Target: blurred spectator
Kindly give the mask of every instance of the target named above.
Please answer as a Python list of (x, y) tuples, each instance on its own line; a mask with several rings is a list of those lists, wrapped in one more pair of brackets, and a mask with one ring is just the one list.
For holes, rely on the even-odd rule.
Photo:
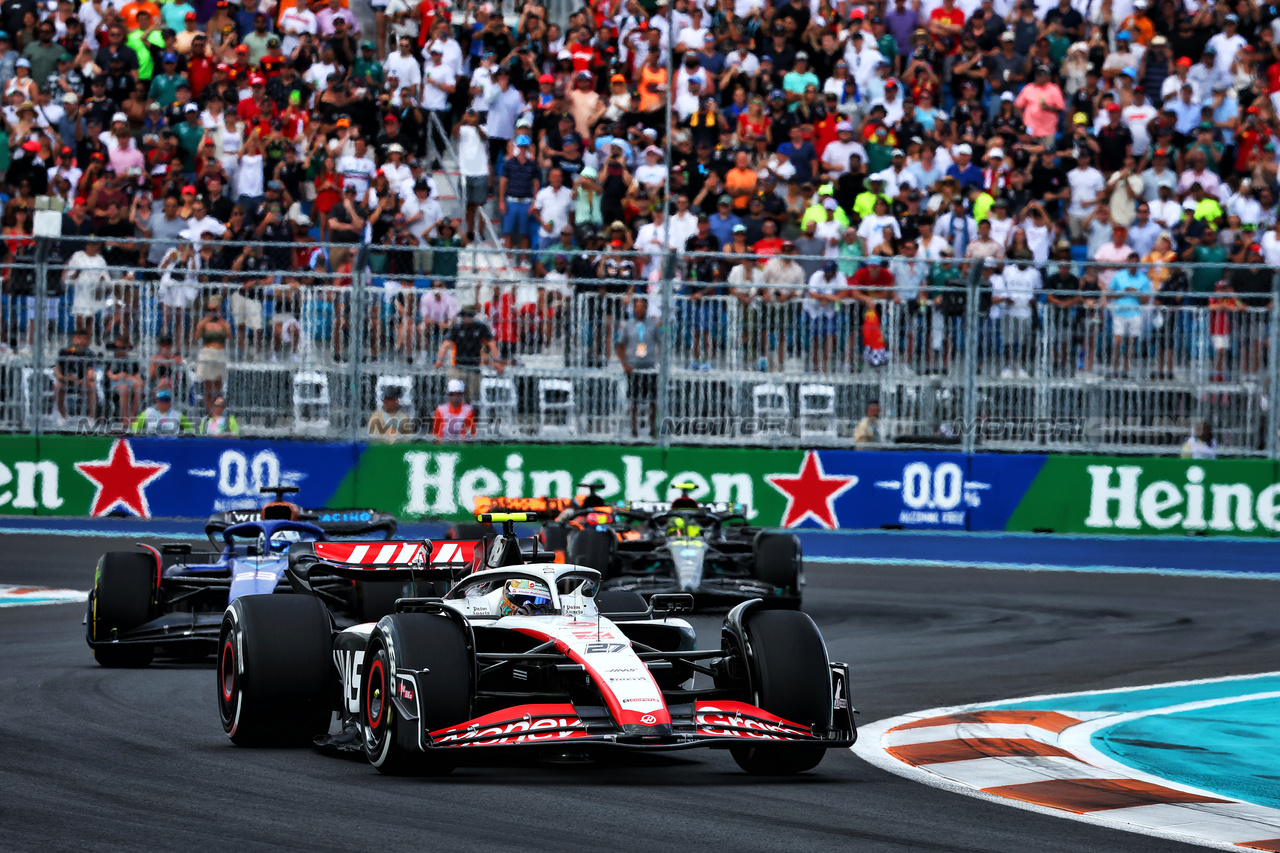
[(450, 379), (447, 384), (447, 401), (437, 406), (433, 414), (432, 433), (437, 441), (447, 442), (476, 438), (476, 422), (474, 409), (466, 401), (466, 383), (460, 379)]
[(881, 439), (879, 420), (881, 413), (881, 407), (879, 401), (873, 400), (866, 405), (865, 415), (858, 423), (855, 428), (853, 438), (855, 447), (865, 445), (879, 444)]
[(172, 390), (165, 385), (155, 392), (153, 405), (147, 407), (132, 421), (130, 429), (133, 433), (152, 435), (184, 435), (193, 434), (195, 428), (187, 416), (174, 407)]
[(662, 329), (660, 321), (648, 314), (648, 299), (639, 295), (632, 302), (632, 316), (618, 326), (615, 339), (615, 347), (619, 363), (627, 377), (627, 397), (629, 405), (632, 437), (638, 436), (638, 412), (641, 406), (647, 404), (650, 437), (657, 435), (657, 378), (656, 368), (661, 357), (661, 339)]
[(68, 418), (67, 395), (75, 395), (81, 398), (85, 413), (92, 421), (97, 415), (97, 375), (95, 366), (99, 356), (90, 347), (90, 334), (88, 329), (81, 328), (74, 331), (71, 345), (60, 351), (54, 366), (56, 405), (58, 415), (63, 419)]
[(207, 415), (201, 421), (198, 434), (216, 437), (240, 437), (240, 426), (235, 416), (227, 412), (226, 399), (221, 395), (217, 395), (214, 399)]
[(193, 331), (193, 338), (200, 343), (196, 369), (196, 381), (201, 383), (206, 411), (211, 410), (213, 400), (222, 390), (227, 376), (228, 344), (232, 335), (232, 329), (222, 313), (222, 297), (213, 296), (208, 299), (205, 316), (200, 319)]
[(133, 354), (128, 340), (118, 339), (111, 343), (112, 357), (107, 361), (105, 369), (111, 393), (112, 403), (117, 407), (116, 412), (125, 422), (131, 422), (141, 410), (143, 383), (139, 362)]
[(412, 440), (415, 424), (401, 408), (400, 399), (403, 393), (399, 387), (389, 385), (384, 388), (380, 407), (370, 416), (367, 427), (368, 436), (373, 441), (394, 442)]
[(466, 383), (468, 399), (476, 399), (479, 393), (480, 367), (486, 363), (500, 374), (504, 367), (494, 336), (488, 326), (475, 320), (476, 310), (474, 306), (466, 306), (461, 309), (458, 320), (447, 331), (436, 355), (435, 365), (437, 369), (450, 365), (451, 378), (460, 378)]

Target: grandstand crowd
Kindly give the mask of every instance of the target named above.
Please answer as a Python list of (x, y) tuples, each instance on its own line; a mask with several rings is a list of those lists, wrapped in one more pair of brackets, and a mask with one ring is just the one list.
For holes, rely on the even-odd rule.
[[(64, 274), (49, 285), (49, 317), (68, 306), (73, 320), (56, 328), (127, 352), (140, 332), (129, 297), (110, 298), (123, 280), (161, 283), (162, 335), (214, 351), (201, 381), (223, 378), (227, 358), (278, 355), (307, 330), (287, 321), (308, 286), (348, 284), (357, 260), (398, 288), (375, 319), (387, 349), (430, 364), (458, 324), (456, 248), (498, 241), (510, 251), (513, 281), (476, 309), (502, 348), (484, 349), (486, 363), (509, 361), (523, 339), (548, 344), (573, 298), (588, 294), (655, 297), (667, 272), (678, 275), (682, 328), (738, 343), (714, 297), (736, 298), (745, 317), (772, 310), (806, 336), (805, 367), (821, 371), (887, 363), (916, 348), (933, 368), (962, 343), (953, 322), (966, 306), (947, 290), (977, 267), (1003, 375), (1026, 375), (1025, 342), (1050, 312), (1072, 332), (1060, 360), (1069, 371), (1101, 364), (1125, 376), (1144, 352), (1153, 378), (1171, 377), (1195, 327), (1155, 309), (1204, 308), (1218, 373), (1263, 370), (1264, 319), (1280, 249), (1276, 210), (1280, 5), (1192, 0), (891, 0), (857, 4), (841, 0), (597, 0), (556, 24), (539, 3), (372, 2), (372, 16), (342, 0), (303, 1), (5, 0), (0, 6), (0, 69), (6, 348), (30, 346), (32, 282), (12, 265), (29, 250), (37, 196), (61, 198)], [(761, 370), (784, 370), (791, 329), (769, 331), (759, 322), (741, 336)], [(628, 307), (592, 313), (621, 342), (638, 319)], [(341, 359), (345, 302), (333, 295), (327, 345)], [(911, 315), (886, 342), (886, 305)], [(445, 182), (455, 186), (461, 217), (444, 216)], [(690, 366), (708, 370), (711, 340)], [(229, 282), (227, 297), (204, 285)]]

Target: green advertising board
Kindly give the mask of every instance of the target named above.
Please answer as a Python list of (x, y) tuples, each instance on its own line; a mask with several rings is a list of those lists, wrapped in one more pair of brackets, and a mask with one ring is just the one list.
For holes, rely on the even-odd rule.
[(1190, 460), (1144, 457), (1059, 456), (836, 449), (683, 447), (665, 449), (607, 445), (344, 443), (123, 436), (0, 436), (0, 515), (113, 516), (201, 518), (221, 510), (262, 506), (264, 485), (297, 486), (300, 505), (338, 509), (361, 507), (389, 512), (404, 520), (466, 520), (480, 497), (572, 497), (580, 483), (600, 482), (600, 494), (609, 501), (664, 502), (676, 497), (675, 482), (690, 482), (698, 500), (742, 504), (754, 525), (829, 529), (1038, 530), (1084, 534), (1280, 536), (1280, 473), (1275, 462), (1260, 460)]
[(695, 485), (694, 495), (704, 500), (746, 504), (760, 523), (777, 524), (786, 502), (782, 494), (767, 485), (765, 475), (796, 472), (804, 451), (765, 451), (745, 449), (635, 448), (601, 445), (369, 445), (348, 477), (355, 504), (408, 517), (437, 517), (455, 519), (467, 517), (478, 495), (572, 497), (581, 482), (602, 482), (601, 496), (608, 500), (665, 501), (677, 495), (670, 485), (688, 481)]
[(1044, 529), (1062, 532), (1151, 535), (1204, 533), (1225, 535), (1274, 536), (1280, 531), (1280, 485), (1275, 462), (1260, 460), (1192, 460), (1138, 457), (1049, 456), (1010, 518), (1006, 529), (1020, 531)]
[(30, 436), (0, 436), (0, 514), (86, 516), (95, 493), (95, 485), (76, 470), (76, 463), (103, 457), (111, 443), (110, 439), (95, 437), (75, 437), (37, 438)]

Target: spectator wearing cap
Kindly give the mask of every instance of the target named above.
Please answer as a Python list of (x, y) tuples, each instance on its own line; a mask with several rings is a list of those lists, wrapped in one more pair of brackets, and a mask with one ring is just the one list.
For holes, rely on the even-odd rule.
[(487, 324), (477, 321), (474, 306), (465, 306), (459, 311), (458, 320), (447, 332), (436, 355), (435, 367), (439, 369), (449, 365), (451, 378), (461, 379), (467, 384), (467, 398), (474, 399), (478, 396), (481, 366), (486, 363), (500, 374), (505, 369), (495, 339)]
[(968, 143), (963, 143), (953, 148), (954, 163), (945, 171), (948, 177), (955, 179), (958, 183), (961, 194), (966, 194), (970, 188), (984, 189), (985, 178), (982, 170), (972, 163), (973, 150)]
[(328, 0), (327, 4), (316, 13), (317, 32), (319, 36), (327, 38), (333, 35), (336, 29), (334, 21), (338, 18), (342, 18), (348, 32), (354, 34), (359, 33), (360, 29), (359, 24), (351, 10), (342, 6), (341, 0)]
[[(1219, 68), (1216, 47), (1211, 39), (1201, 52), (1200, 60), (1188, 70), (1188, 78), (1196, 88), (1199, 96), (1198, 100), (1205, 98), (1218, 86), (1224, 84), (1230, 87), (1231, 81), (1229, 72)], [(1212, 38), (1217, 38), (1223, 34), (1219, 33)]]
[(383, 390), (379, 408), (370, 416), (367, 426), (367, 433), (371, 440), (382, 442), (396, 442), (410, 440), (415, 430), (414, 422), (407, 412), (402, 409), (400, 401), (403, 392), (400, 387), (393, 385), (386, 385)]
[(432, 433), (436, 440), (442, 442), (462, 441), (476, 438), (476, 421), (474, 408), (466, 402), (466, 385), (462, 379), (449, 379), (446, 388), (446, 402), (439, 405), (433, 412)]
[(1051, 80), (1051, 70), (1047, 65), (1041, 64), (1034, 69), (1032, 82), (1022, 88), (1015, 100), (1015, 106), (1022, 111), (1028, 132), (1046, 148), (1054, 145), (1060, 117), (1065, 108), (1065, 103), (1061, 89)]
[(267, 41), (270, 36), (269, 27), (269, 20), (267, 14), (262, 11), (256, 11), (253, 16), (253, 30), (243, 36), (240, 43), (248, 47), (248, 61), (251, 66), (258, 66), (263, 56), (267, 54), (268, 46)]
[(1156, 108), (1160, 108), (1165, 100), (1163, 95), (1164, 83), (1173, 73), (1174, 63), (1168, 49), (1168, 39), (1163, 35), (1157, 35), (1150, 39), (1148, 47), (1139, 62), (1137, 81), (1146, 95), (1148, 101)]
[(1239, 32), (1239, 20), (1236, 14), (1228, 13), (1222, 19), (1222, 29), (1210, 38), (1206, 46), (1206, 51), (1212, 49), (1215, 53), (1214, 67), (1217, 72), (1227, 75), (1232, 74), (1237, 55), (1247, 44), (1246, 39)]
[(179, 56), (174, 52), (165, 52), (161, 58), (161, 68), (159, 73), (153, 75), (148, 91), (148, 97), (153, 101), (159, 103), (161, 107), (166, 108), (173, 104), (177, 98), (177, 89), (180, 84), (189, 84), (186, 77), (178, 72), (177, 68)]
[(433, 122), (431, 134), (434, 150), (433, 168), (439, 168), (438, 154), (446, 148), (444, 135), (452, 126), (449, 100), (456, 90), (457, 77), (451, 66), (444, 62), (442, 45), (433, 41), (428, 50), (428, 59), (423, 69), (422, 102), (423, 108), (434, 113), (438, 123)]
[(130, 431), (135, 434), (156, 435), (189, 435), (194, 433), (194, 426), (188, 417), (173, 405), (173, 392), (170, 387), (162, 386), (155, 392), (153, 404), (137, 415), (130, 425)]
[(534, 234), (534, 221), (529, 214), (529, 209), (540, 188), (540, 170), (537, 163), (530, 153), (531, 137), (522, 131), (514, 140), (514, 155), (504, 162), (498, 185), (499, 211), (502, 215), (502, 234), (506, 248), (529, 248)]

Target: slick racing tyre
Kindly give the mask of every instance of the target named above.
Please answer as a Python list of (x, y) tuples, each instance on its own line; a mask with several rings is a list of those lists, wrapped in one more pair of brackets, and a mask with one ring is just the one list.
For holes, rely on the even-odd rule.
[(310, 595), (249, 595), (235, 599), (225, 613), (220, 634), (217, 674), (217, 698), (222, 725), (235, 745), (268, 747), (303, 746), (327, 733), (338, 696), (337, 676), (332, 657), (333, 630), (329, 614), (321, 600)]
[(359, 622), (376, 622), (384, 616), (395, 612), (395, 604), (397, 600), (407, 596), (405, 583), (385, 582), (359, 582), (356, 592), (356, 617)]
[[(462, 628), (448, 616), (425, 613), (406, 613), (385, 617), (370, 636), (361, 677), (360, 711), (366, 757), (380, 772), (390, 775), (443, 775), (453, 770), (452, 756), (443, 750), (422, 751), (419, 741), (419, 728), (426, 733), (464, 722), (471, 717), (472, 679), (472, 656)], [(415, 719), (406, 718), (401, 707), (410, 707), (419, 717)], [(397, 673), (414, 670), (414, 681), (397, 677)]]
[(566, 559), (567, 563), (595, 569), (600, 572), (603, 578), (608, 579), (611, 575), (615, 545), (615, 536), (611, 531), (590, 529), (577, 529), (571, 531), (568, 537)]
[[(790, 610), (756, 610), (748, 614), (745, 624), (748, 646), (746, 653), (755, 695), (749, 700), (756, 706), (791, 722), (829, 728), (832, 722), (833, 704), (830, 668), (826, 648), (818, 629), (806, 613)], [(787, 745), (733, 746), (731, 754), (740, 767), (749, 773), (760, 775), (788, 775), (812, 769), (822, 761), (826, 750), (821, 747)]]
[[(96, 642), (110, 642), (114, 631), (118, 634), (142, 625), (153, 618), (157, 570), (154, 554), (140, 552), (107, 552), (101, 559), (96, 570), (89, 622), (91, 637)], [(126, 643), (94, 647), (95, 660), (104, 667), (146, 667), (152, 660), (155, 648), (151, 645)]]
[(549, 551), (567, 551), (569, 535), (571, 528), (563, 522), (552, 521), (544, 524), (541, 530), (543, 547)]
[(755, 536), (753, 547), (754, 552), (755, 574), (758, 579), (780, 590), (783, 595), (799, 597), (801, 590), (802, 569), (801, 548), (798, 538), (794, 534), (784, 533), (760, 532)]

